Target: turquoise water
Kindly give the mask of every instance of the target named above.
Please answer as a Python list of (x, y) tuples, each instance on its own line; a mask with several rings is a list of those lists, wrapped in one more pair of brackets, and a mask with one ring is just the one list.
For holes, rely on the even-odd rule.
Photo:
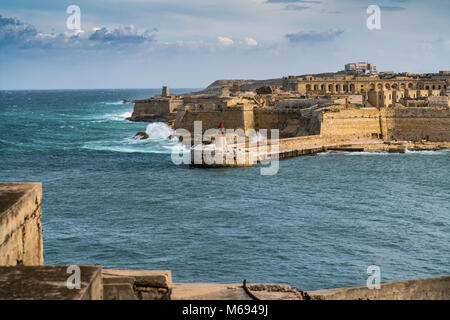
[[(290, 284), (300, 289), (314, 289), (366, 284), (368, 265), (380, 265), (382, 282), (450, 274), (450, 183), (449, 179), (450, 151), (410, 152), (405, 154), (367, 153), (328, 153), (316, 156), (294, 158), (281, 161), (279, 173), (274, 176), (260, 176), (259, 168), (193, 169), (172, 164), (169, 153), (180, 145), (165, 138), (169, 129), (161, 124), (132, 123), (123, 119), (132, 112), (132, 105), (120, 104), (121, 99), (144, 98), (160, 91), (150, 90), (0, 91), (0, 181), (42, 181), (44, 194), (43, 213), (44, 250), (46, 264), (101, 264), (106, 268), (171, 269), (175, 281), (229, 282), (273, 282)], [(134, 133), (147, 129), (152, 139), (144, 141), (133, 140)]]

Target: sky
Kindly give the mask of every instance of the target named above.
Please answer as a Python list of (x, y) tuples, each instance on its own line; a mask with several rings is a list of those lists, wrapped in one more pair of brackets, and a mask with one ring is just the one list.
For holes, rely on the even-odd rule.
[[(292, 75), (340, 71), (349, 62), (368, 61), (376, 63), (379, 71), (411, 72), (420, 73), (450, 70), (450, 1), (446, 0), (242, 0), (44, 0), (0, 0), (0, 90), (27, 89), (159, 88), (163, 85), (179, 88), (203, 88), (218, 79), (266, 79)], [(368, 5), (377, 5), (380, 9), (380, 29), (369, 29), (366, 22), (372, 14), (367, 12)], [(68, 29), (67, 21), (74, 12), (66, 9), (74, 4), (80, 8), (80, 30)]]

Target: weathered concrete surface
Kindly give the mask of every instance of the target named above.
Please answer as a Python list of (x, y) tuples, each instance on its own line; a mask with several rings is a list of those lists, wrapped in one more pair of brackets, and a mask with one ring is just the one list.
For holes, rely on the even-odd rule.
[(67, 273), (67, 266), (17, 266), (13, 267), (0, 267), (0, 300), (13, 300), (17, 299), (24, 300), (103, 300), (103, 289), (101, 273), (103, 267), (99, 266), (80, 266), (80, 271), (81, 289), (69, 289), (67, 286), (67, 280), (74, 273)]
[(42, 213), (41, 207), (42, 197), (42, 183), (0, 183), (0, 265), (10, 266), (19, 265), (43, 265), (44, 261), (41, 217)]
[(169, 300), (171, 296), (172, 286), (171, 272), (163, 270), (160, 271), (156, 270), (103, 270), (103, 278), (105, 294), (104, 297), (105, 300), (134, 300), (138, 299), (143, 300)]
[[(171, 298), (173, 300), (253, 300), (253, 297), (246, 292), (242, 284), (222, 284), (200, 283), (174, 283)], [(251, 294), (260, 300), (302, 300), (302, 295), (296, 289), (288, 285), (270, 284), (253, 284), (247, 286)]]
[(137, 300), (138, 298), (135, 293), (133, 285), (129, 283), (112, 283), (108, 284), (104, 283), (103, 287), (104, 293), (104, 300)]
[(364, 286), (323, 290), (313, 291), (306, 292), (312, 300), (399, 300), (446, 300), (450, 299), (450, 276), (432, 278), (394, 282), (381, 284), (380, 290), (371, 290)]
[[(364, 286), (323, 290), (300, 292), (295, 288), (288, 285), (270, 284), (248, 284), (247, 287), (252, 295), (259, 300), (446, 300), (450, 299), (450, 276), (442, 277), (386, 283), (382, 284), (379, 290), (371, 290)], [(171, 299), (176, 300), (251, 300), (253, 299), (244, 289), (242, 284), (221, 284), (199, 283), (174, 283)]]
[(253, 300), (244, 290), (242, 284), (222, 284), (200, 283), (174, 283), (173, 286), (171, 298), (173, 300)]

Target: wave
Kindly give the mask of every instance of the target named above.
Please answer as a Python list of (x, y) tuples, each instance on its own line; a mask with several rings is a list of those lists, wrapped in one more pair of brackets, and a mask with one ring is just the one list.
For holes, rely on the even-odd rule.
[(332, 150), (324, 152), (317, 154), (320, 156), (326, 156), (345, 155), (387, 155), (392, 154), (394, 153), (389, 153), (385, 151), (371, 151), (373, 152), (367, 151), (347, 151), (335, 150)]
[[(90, 119), (93, 121), (90, 122), (97, 122), (116, 121), (127, 121), (126, 118), (130, 117), (132, 114), (133, 113), (129, 111), (125, 112), (121, 111), (120, 113), (109, 113), (97, 116), (96, 117)], [(92, 119), (96, 119), (94, 120), (92, 120)]]
[(123, 103), (123, 102), (121, 99), (120, 101), (110, 102), (104, 102), (104, 104), (111, 105), (122, 105)]
[(430, 155), (434, 155), (445, 154), (450, 153), (450, 149), (432, 150), (415, 150), (405, 149), (405, 153), (410, 154)]
[(146, 139), (137, 139), (132, 137), (124, 138), (117, 140), (108, 140), (92, 141), (85, 143), (81, 148), (100, 151), (106, 151), (130, 153), (143, 153), (166, 154), (170, 154), (174, 152), (181, 153), (189, 152), (191, 150), (181, 143), (176, 138), (170, 139), (170, 135), (175, 131), (164, 123), (152, 123), (147, 126), (146, 131), (150, 138)]
[(174, 132), (174, 130), (166, 124), (161, 122), (157, 122), (153, 123), (150, 123), (147, 127), (145, 132), (149, 135), (149, 139), (156, 140), (161, 140), (168, 139)]

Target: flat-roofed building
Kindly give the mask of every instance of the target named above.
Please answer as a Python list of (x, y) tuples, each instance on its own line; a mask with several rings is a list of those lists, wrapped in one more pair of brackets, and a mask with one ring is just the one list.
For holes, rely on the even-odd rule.
[(345, 71), (347, 72), (351, 72), (363, 74), (368, 74), (377, 73), (376, 64), (368, 62), (358, 62), (356, 63), (350, 63), (345, 65)]

